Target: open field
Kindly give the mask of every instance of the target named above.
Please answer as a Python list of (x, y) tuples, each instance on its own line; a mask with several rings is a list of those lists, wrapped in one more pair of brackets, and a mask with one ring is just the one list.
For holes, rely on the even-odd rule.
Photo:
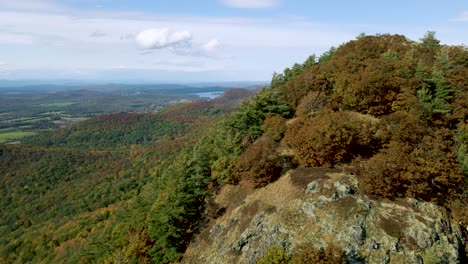
[(38, 133), (36, 132), (10, 132), (4, 133), (0, 132), (0, 143), (10, 142), (11, 141), (15, 141), (24, 137), (31, 136), (32, 136)]
[(53, 92), (47, 87), (0, 88), (0, 143), (18, 142), (24, 137), (31, 136), (39, 132), (48, 131), (72, 125), (78, 122), (103, 114), (119, 112), (129, 112), (152, 113), (157, 112), (164, 108), (180, 102), (204, 100), (208, 98), (201, 98), (198, 93), (216, 92), (221, 93), (228, 88), (216, 87), (207, 87), (203, 88), (184, 86), (161, 86), (113, 85), (109, 86), (103, 86), (90, 87), (65, 87), (61, 88), (53, 87)]
[(76, 104), (76, 102), (54, 102), (52, 103), (48, 103), (40, 104), (37, 106), (44, 107), (63, 107), (70, 106)]

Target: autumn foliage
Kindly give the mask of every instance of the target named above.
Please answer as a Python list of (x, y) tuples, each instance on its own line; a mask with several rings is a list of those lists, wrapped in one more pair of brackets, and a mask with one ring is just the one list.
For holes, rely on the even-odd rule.
[(400, 197), (413, 197), (441, 202), (466, 191), (467, 152), (466, 141), (466, 126), (468, 114), (468, 93), (467, 87), (468, 51), (466, 47), (444, 46), (435, 37), (434, 32), (429, 32), (418, 42), (412, 41), (400, 35), (389, 35), (363, 36), (342, 45), (326, 55), (327, 59), (306, 68), (294, 78), (278, 87), (286, 101), (296, 110), (296, 120), (291, 121), (283, 139), (294, 151), (295, 157), (301, 165), (331, 167), (352, 162), (358, 169), (362, 190), (373, 197), (384, 197), (394, 199)]
[[(144, 262), (171, 263), (179, 261), (188, 245), (206, 222), (207, 203), (220, 185), (246, 182), (255, 187), (262, 187), (277, 179), (289, 165), (278, 149), (292, 154), (308, 177), (296, 177), (296, 184), (307, 185), (309, 176), (320, 177), (327, 171), (341, 171), (341, 164), (351, 169), (356, 175), (362, 192), (373, 198), (396, 199), (410, 197), (435, 202), (449, 209), (454, 219), (468, 225), (468, 217), (466, 212), (468, 163), (468, 53), (467, 47), (442, 45), (431, 31), (418, 42), (399, 35), (361, 36), (327, 52), (317, 58), (313, 54), (303, 64), (296, 64), (273, 77), (270, 87), (265, 87), (230, 114), (235, 105), (251, 92), (244, 90), (233, 90), (218, 100), (178, 105), (157, 114), (118, 113), (89, 120), (75, 126), (32, 138), (28, 143), (40, 147), (0, 145), (0, 173), (6, 182), (0, 187), (4, 208), (0, 225), (0, 262), (51, 262), (56, 248), (63, 258), (75, 262)], [(332, 246), (321, 250), (305, 245), (291, 254), (276, 246), (265, 254), (264, 263), (341, 263), (345, 259), (343, 250)], [(117, 203), (120, 210), (104, 212), (82, 224), (75, 216)]]
[(286, 119), (284, 118), (280, 115), (272, 115), (267, 117), (263, 123), (263, 127), (262, 128), (264, 132), (264, 135), (268, 136), (277, 141), (281, 139), (283, 136), (287, 128), (286, 123)]
[(277, 179), (280, 175), (282, 170), (281, 166), (280, 157), (276, 151), (277, 143), (272, 139), (268, 137), (262, 137), (253, 144), (248, 147), (243, 154), (242, 153), (234, 163), (235, 177), (236, 179), (249, 181), (253, 183), (254, 187), (261, 187)]
[(284, 140), (288, 144), (294, 149), (296, 158), (302, 166), (319, 166), (332, 167), (339, 163), (346, 163), (351, 161), (358, 156), (368, 157), (372, 155), (378, 146), (378, 141), (375, 135), (375, 120), (371, 117), (351, 112), (323, 112), (312, 118), (304, 118), (297, 121), (288, 128)]
[(438, 199), (444, 199), (446, 195), (459, 192), (464, 182), (463, 176), (460, 168), (457, 163), (457, 159), (452, 140), (448, 130), (441, 130), (428, 135), (423, 136), (417, 144), (406, 144), (393, 140), (379, 153), (373, 157), (367, 162), (361, 164), (362, 170), (362, 187), (365, 192), (372, 195), (384, 196), (388, 198), (403, 197), (417, 197), (425, 200)]

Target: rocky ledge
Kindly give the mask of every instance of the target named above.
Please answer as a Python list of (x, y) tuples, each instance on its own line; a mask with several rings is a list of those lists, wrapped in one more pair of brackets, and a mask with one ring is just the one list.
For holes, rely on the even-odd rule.
[(451, 221), (444, 209), (434, 204), (407, 198), (395, 201), (383, 200), (372, 200), (358, 192), (358, 182), (355, 176), (344, 173), (311, 168), (300, 168), (289, 172), (277, 181), (263, 188), (252, 191), (248, 191), (240, 186), (225, 186), (216, 197), (217, 204), (227, 209), (224, 214), (211, 222), (189, 247), (183, 259), (183, 263), (256, 263), (265, 253), (268, 248), (277, 245), (290, 255), (297, 246), (308, 244), (318, 249), (325, 248), (332, 244), (345, 250), (347, 263), (461, 263), (464, 253), (459, 226)]

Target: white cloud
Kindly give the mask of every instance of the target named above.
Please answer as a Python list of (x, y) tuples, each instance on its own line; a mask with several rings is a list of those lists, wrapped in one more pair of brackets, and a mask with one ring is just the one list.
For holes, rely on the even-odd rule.
[(160, 29), (148, 29), (141, 32), (136, 36), (136, 42), (140, 48), (145, 49), (161, 49), (170, 47), (174, 47), (186, 45), (191, 43), (192, 38), (192, 34), (187, 31), (182, 31), (172, 32), (167, 28)]
[(195, 44), (191, 43), (191, 44), (184, 47), (180, 47), (173, 49), (173, 52), (179, 55), (186, 56), (200, 57), (217, 58), (222, 58), (219, 56), (219, 52), (221, 45), (221, 43), (216, 39), (211, 39), (211, 40), (203, 44)]
[(216, 58), (219, 57), (219, 51), (222, 45), (218, 39), (211, 39), (211, 40), (204, 44), (200, 46), (198, 50), (194, 50), (192, 55), (196, 56), (200, 56)]
[(220, 47), (221, 43), (216, 39), (213, 39), (211, 40), (202, 46), (202, 50), (206, 51), (207, 52), (211, 52), (215, 51)]
[(153, 53), (149, 50), (164, 49), (168, 49), (175, 54), (184, 56), (207, 57), (215, 58), (221, 45), (220, 41), (217, 39), (212, 39), (203, 44), (197, 43), (193, 43), (193, 36), (191, 32), (187, 31), (172, 31), (166, 27), (161, 29), (148, 29), (141, 32), (136, 36), (135, 40), (138, 46), (144, 50), (140, 55), (148, 55)]
[(277, 0), (223, 0), (224, 4), (230, 7), (239, 8), (252, 8), (250, 9), (259, 8), (269, 8), (277, 6), (280, 2)]
[(468, 22), (468, 11), (463, 11), (465, 12), (462, 12), (459, 16), (455, 18), (450, 20), (450, 21), (457, 22)]

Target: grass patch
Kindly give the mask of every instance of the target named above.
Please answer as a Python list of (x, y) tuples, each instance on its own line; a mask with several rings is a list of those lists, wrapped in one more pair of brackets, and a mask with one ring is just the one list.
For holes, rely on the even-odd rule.
[(399, 217), (389, 218), (382, 217), (380, 220), (380, 226), (388, 235), (398, 239), (402, 238), (404, 234), (404, 230), (406, 226), (405, 223), (401, 222)]
[(239, 230), (246, 230), (251, 223), (255, 215), (261, 211), (261, 206), (258, 200), (256, 200), (251, 203), (242, 207), (241, 206), (240, 213), (241, 217), (240, 218), (240, 222), (238, 225)]
[(339, 172), (339, 170), (330, 168), (316, 167), (300, 167), (291, 172), (291, 181), (293, 185), (300, 188), (305, 189), (309, 183), (316, 180), (325, 179), (331, 179), (325, 174), (330, 173), (334, 173)]
[(35, 132), (10, 132), (6, 133), (0, 134), (0, 143), (4, 143), (6, 142), (20, 139), (24, 137), (32, 136), (38, 133)]
[(330, 208), (324, 212), (327, 213), (333, 209), (333, 212), (336, 212), (336, 216), (340, 219), (346, 220), (351, 218), (351, 219), (357, 215), (359, 215), (366, 211), (365, 207), (359, 203), (357, 201), (354, 197), (350, 196), (346, 196), (330, 204)]
[(76, 102), (73, 102), (67, 101), (65, 102), (60, 102), (46, 103), (40, 104), (37, 106), (44, 107), (63, 107), (70, 106), (76, 104)]
[(218, 192), (220, 193), (216, 196), (215, 201), (219, 206), (221, 208), (226, 208), (227, 212), (232, 210), (243, 204), (245, 199), (250, 192), (250, 190), (248, 190), (237, 185), (226, 185)]
[(48, 118), (46, 117), (25, 117), (21, 118), (17, 118), (5, 120), (2, 121), (5, 123), (12, 123), (12, 127), (15, 123), (26, 123), (30, 124), (43, 120), (48, 120)]
[(41, 116), (47, 116), (47, 117), (51, 115), (59, 115), (66, 114), (66, 112), (64, 111), (51, 111), (49, 112), (45, 112), (38, 114)]
[(11, 132), (17, 132), (17, 129), (13, 127), (9, 127), (5, 128), (1, 128), (0, 130), (0, 134)]

